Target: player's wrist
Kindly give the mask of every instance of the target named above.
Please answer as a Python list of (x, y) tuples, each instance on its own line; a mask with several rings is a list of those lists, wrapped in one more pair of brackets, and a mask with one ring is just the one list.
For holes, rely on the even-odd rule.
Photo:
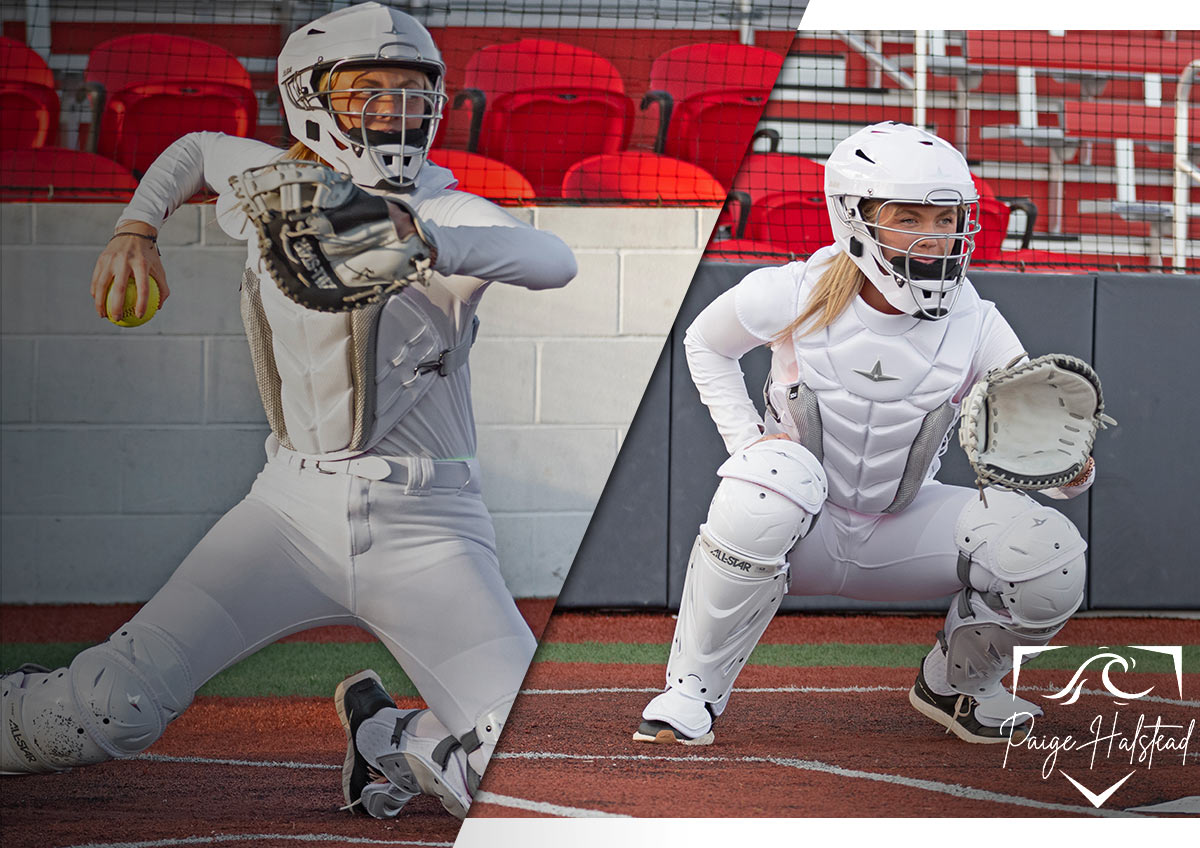
[(1080, 473), (1070, 481), (1063, 485), (1063, 488), (1073, 488), (1084, 484), (1091, 476), (1095, 467), (1095, 462), (1093, 457), (1089, 456)]
[(155, 227), (145, 222), (134, 220), (124, 220), (119, 222), (114, 229), (114, 239), (118, 236), (131, 235), (139, 236), (157, 240), (158, 232)]

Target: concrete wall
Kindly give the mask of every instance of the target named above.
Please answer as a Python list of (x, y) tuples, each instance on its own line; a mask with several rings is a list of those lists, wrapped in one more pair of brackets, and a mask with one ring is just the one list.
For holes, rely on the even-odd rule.
[[(87, 293), (92, 264), (110, 234), (120, 207), (106, 204), (1, 204), (3, 309), (0, 321), (2, 490), (0, 597), (4, 602), (115, 602), (147, 599), (215, 520), (244, 494), (262, 463), (266, 429), (239, 317), (237, 286), (245, 252), (213, 223), (212, 206), (186, 205), (162, 228), (160, 243), (172, 293), (164, 312), (139, 329), (119, 329), (96, 316)], [(539, 293), (495, 285), (483, 299), (479, 340), (471, 358), (486, 500), (495, 518), (502, 564), (510, 589), (519, 596), (556, 595), (582, 537), (715, 219), (716, 210), (547, 208), (511, 210), (536, 226), (558, 233), (576, 251), (581, 274), (564, 290)]]

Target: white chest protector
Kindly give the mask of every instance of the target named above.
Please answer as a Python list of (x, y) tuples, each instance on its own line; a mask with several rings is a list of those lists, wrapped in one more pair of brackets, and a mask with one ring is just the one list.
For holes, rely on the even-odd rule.
[(333, 459), (356, 455), (378, 443), (413, 407), (434, 383), (465, 364), (478, 321), (466, 320), (460, 333), (455, 332), (450, 318), (428, 300), (417, 287), (410, 286), (381, 304), (343, 313), (320, 313), (297, 305), (247, 267), (242, 283), (242, 316), (250, 346), (256, 378), (271, 430), (283, 446), (305, 454)]
[[(830, 502), (858, 512), (872, 514), (898, 512), (908, 505), (925, 479), (958, 413), (958, 401), (979, 344), (983, 314), (978, 295), (968, 286), (950, 316), (937, 322), (877, 314), (859, 298), (826, 329), (806, 336), (795, 335), (791, 342), (776, 349), (766, 393), (770, 411), (788, 433), (820, 458), (828, 477)], [(798, 308), (810, 294), (813, 282), (807, 279), (799, 286)]]

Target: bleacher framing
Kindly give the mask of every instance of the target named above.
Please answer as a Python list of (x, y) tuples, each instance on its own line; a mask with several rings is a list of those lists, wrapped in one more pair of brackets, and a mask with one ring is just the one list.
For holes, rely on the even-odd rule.
[(876, 120), (922, 121), (965, 151), (973, 171), (993, 184), (998, 195), (1030, 197), (1040, 210), (1034, 249), (1062, 254), (1062, 266), (1195, 269), (1200, 263), (1200, 193), (1195, 162), (1200, 151), (1200, 132), (1194, 115), (1180, 142), (1176, 137), (1177, 92), (1184, 91), (1184, 113), (1197, 110), (1196, 89), (1183, 81), (1196, 73), (1187, 63), (1200, 57), (1200, 32), (959, 32), (866, 31), (799, 34), (761, 124), (781, 133), (781, 150), (823, 160), (835, 141), (856, 125)]

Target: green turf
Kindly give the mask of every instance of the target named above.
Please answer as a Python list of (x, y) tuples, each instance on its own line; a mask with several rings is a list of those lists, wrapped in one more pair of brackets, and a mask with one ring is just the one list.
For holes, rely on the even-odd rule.
[[(324, 643), (298, 642), (272, 645), (214, 677), (198, 694), (238, 697), (257, 696), (330, 696), (338, 682), (358, 669), (373, 668), (380, 673), (389, 691), (401, 695), (417, 695), (415, 687), (380, 643)], [(756, 648), (747, 664), (782, 667), (859, 667), (914, 668), (929, 648), (923, 645), (895, 644), (876, 645), (828, 644), (762, 644)], [(549, 662), (644, 664), (660, 666), (667, 662), (668, 645), (655, 643), (582, 643), (544, 643), (538, 650), (535, 660)], [(9, 669), (28, 661), (54, 668), (68, 664), (73, 656), (90, 643), (0, 643), (0, 668)], [(1073, 670), (1098, 652), (1098, 648), (1073, 646), (1045, 653), (1030, 666), (1035, 668)], [(1138, 651), (1135, 671), (1170, 672), (1174, 669), (1170, 657)], [(1200, 673), (1200, 650), (1190, 645), (1184, 651), (1184, 673)], [(1093, 662), (1090, 667), (1098, 675), (1101, 665)]]
[[(927, 645), (897, 644), (768, 644), (757, 645), (748, 661), (749, 665), (793, 667), (823, 667), (828, 666), (861, 667), (914, 668), (929, 649)], [(665, 664), (668, 658), (668, 646), (664, 644), (583, 642), (579, 643), (542, 643), (534, 660), (559, 662)], [(1089, 646), (1071, 646), (1045, 653), (1030, 663), (1037, 668), (1074, 670), (1100, 650)], [(1135, 655), (1137, 665), (1132, 671), (1169, 672), (1174, 670), (1171, 657), (1138, 651)], [(1190, 645), (1184, 652), (1184, 673), (1200, 672), (1200, 652)], [(1093, 662), (1090, 667), (1100, 670), (1100, 664)]]
[[(399, 695), (417, 695), (416, 688), (381, 643), (298, 643), (273, 644), (216, 676), (201, 688), (198, 694), (238, 697), (261, 696), (308, 696), (331, 697), (337, 684), (348, 675), (364, 668), (373, 668), (378, 672), (389, 692)], [(53, 668), (68, 664), (73, 656), (91, 643), (0, 643), (0, 668), (9, 669), (26, 662), (34, 662)]]

